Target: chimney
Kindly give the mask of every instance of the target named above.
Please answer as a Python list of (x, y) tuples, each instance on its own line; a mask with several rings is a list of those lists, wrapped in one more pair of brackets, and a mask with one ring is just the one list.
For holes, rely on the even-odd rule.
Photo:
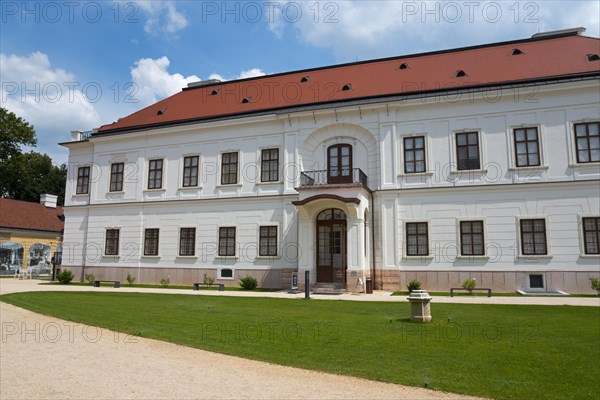
[(57, 200), (58, 196), (49, 194), (42, 194), (40, 197), (40, 203), (44, 205), (45, 207), (50, 208), (56, 208), (57, 206)]

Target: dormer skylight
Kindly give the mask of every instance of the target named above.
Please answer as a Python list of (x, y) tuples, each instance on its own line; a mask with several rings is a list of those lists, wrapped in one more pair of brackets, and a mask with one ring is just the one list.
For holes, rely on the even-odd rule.
[(347, 91), (352, 90), (352, 86), (349, 82), (348, 84), (346, 84), (342, 87), (342, 91)]
[(596, 61), (600, 60), (600, 56), (597, 54), (588, 54), (587, 57), (588, 61)]
[(409, 68), (408, 64), (406, 63), (402, 63), (399, 68), (401, 70), (405, 70)]
[(457, 71), (456, 72), (455, 77), (466, 77), (467, 75), (467, 73), (463, 70), (459, 70)]
[(220, 93), (220, 89), (214, 89), (211, 93), (211, 95), (216, 95)]
[(309, 82), (309, 76), (303, 76), (300, 80), (301, 83), (304, 83)]
[(242, 100), (242, 104), (246, 104), (251, 102), (252, 100), (252, 98), (251, 97), (247, 97)]
[(521, 50), (517, 48), (516, 48), (512, 50), (512, 54), (513, 56), (517, 55), (521, 55), (525, 53)]

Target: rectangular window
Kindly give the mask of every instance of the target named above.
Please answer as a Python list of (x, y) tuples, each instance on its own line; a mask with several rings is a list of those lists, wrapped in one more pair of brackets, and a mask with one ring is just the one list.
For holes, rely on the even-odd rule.
[(148, 185), (148, 189), (161, 189), (162, 187), (163, 159), (156, 159), (154, 160), (150, 160), (149, 162)]
[(530, 274), (529, 277), (529, 285), (531, 289), (543, 289), (544, 287), (544, 280), (543, 275), (539, 274)]
[(538, 129), (534, 127), (530, 128), (524, 128), (514, 129), (514, 140), (516, 160), (516, 166), (519, 167), (540, 166), (540, 157), (539, 140)]
[(222, 156), (221, 185), (233, 184), (237, 184), (238, 182), (237, 176), (238, 172), (238, 152), (233, 152), (231, 153), (223, 153)]
[(76, 190), (76, 194), (88, 194), (89, 188), (90, 170), (90, 166), (80, 167), (78, 169), (77, 183)]
[(406, 174), (413, 173), (426, 172), (425, 149), (425, 136), (419, 136), (417, 137), (408, 137), (404, 138), (404, 170)]
[(584, 239), (584, 250), (585, 254), (596, 255), (600, 254), (600, 217), (589, 217), (587, 218), (582, 218), (583, 231)]
[(407, 256), (425, 256), (429, 255), (428, 238), (428, 225), (425, 221), (421, 223), (406, 223)]
[(219, 248), (218, 252), (219, 256), (235, 256), (235, 249), (236, 231), (236, 227), (219, 227)]
[(113, 163), (111, 165), (110, 188), (110, 192), (118, 192), (123, 190), (124, 167), (124, 163)]
[(144, 252), (144, 256), (157, 256), (159, 247), (159, 229), (145, 229)]
[(194, 187), (198, 186), (199, 164), (199, 156), (188, 156), (184, 158), (184, 163), (183, 178), (182, 187)]
[(457, 164), (457, 170), (469, 170), (480, 169), (481, 166), (480, 161), (480, 153), (478, 136), (478, 132), (469, 132), (465, 133), (457, 133), (456, 136)]
[(261, 182), (274, 182), (279, 180), (279, 149), (263, 149), (261, 156)]
[(181, 228), (180, 231), (179, 256), (195, 256), (195, 240), (196, 228)]
[(461, 248), (461, 255), (467, 256), (472, 255), (485, 255), (483, 221), (461, 221), (460, 224)]
[(521, 242), (521, 250), (523, 255), (547, 255), (546, 227), (544, 219), (528, 219), (524, 220), (520, 220)]
[(261, 226), (260, 229), (259, 256), (277, 256), (277, 226)]
[(106, 229), (105, 250), (105, 255), (119, 255), (119, 241), (120, 229)]
[(575, 124), (575, 138), (577, 158), (577, 163), (583, 163), (600, 162), (600, 122), (595, 122), (593, 123), (585, 123)]

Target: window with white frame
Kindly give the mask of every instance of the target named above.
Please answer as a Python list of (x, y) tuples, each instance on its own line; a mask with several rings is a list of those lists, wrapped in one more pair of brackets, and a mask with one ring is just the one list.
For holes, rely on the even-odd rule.
[(260, 226), (259, 231), (260, 238), (259, 239), (259, 256), (277, 256), (277, 226)]
[(158, 256), (159, 252), (159, 229), (155, 228), (145, 229), (144, 242), (144, 256)]
[(235, 256), (236, 232), (236, 227), (219, 227), (219, 239), (218, 256)]
[(118, 163), (111, 163), (110, 186), (110, 192), (118, 192), (123, 191), (124, 171), (124, 165), (123, 161)]
[(460, 221), (460, 234), (461, 244), (460, 242), (461, 255), (466, 256), (481, 256), (485, 255), (484, 226), (483, 221)]
[(537, 127), (530, 127), (526, 128), (515, 128), (513, 131), (513, 135), (515, 154), (515, 162), (517, 167), (525, 167), (540, 166), (541, 164), (539, 135)]
[(405, 224), (406, 244), (406, 256), (429, 256), (428, 231), (428, 222), (408, 222)]
[(219, 278), (222, 279), (233, 279), (234, 274), (232, 269), (228, 268), (224, 268), (219, 270)]
[(275, 148), (273, 149), (263, 149), (261, 152), (261, 182), (277, 182), (279, 179), (279, 149)]
[(163, 159), (153, 159), (149, 161), (148, 180), (148, 190), (157, 189), (161, 189), (162, 187), (163, 163)]
[(196, 156), (188, 156), (184, 157), (183, 164), (183, 178), (182, 187), (197, 187), (199, 178), (199, 156), (195, 155)]
[(228, 153), (222, 153), (221, 178), (221, 185), (238, 184), (238, 160), (239, 156), (238, 152), (232, 152)]
[(106, 229), (105, 246), (105, 255), (115, 255), (113, 256), (119, 255), (119, 245), (120, 229)]
[(593, 122), (591, 123), (579, 123), (574, 125), (575, 135), (575, 146), (577, 163), (582, 163), (600, 162), (600, 122)]
[(426, 161), (425, 136), (412, 136), (410, 137), (405, 137), (403, 140), (404, 170), (406, 174), (426, 172)]
[(180, 228), (179, 252), (179, 256), (195, 256), (195, 248), (196, 228)]
[(544, 218), (538, 219), (520, 219), (521, 252), (522, 255), (547, 255), (548, 253), (547, 247), (546, 226), (546, 222)]
[(90, 168), (88, 165), (83, 167), (79, 167), (78, 170), (76, 190), (76, 194), (88, 194), (89, 190), (90, 174)]
[(582, 217), (583, 238), (584, 248), (584, 253), (588, 255), (600, 255), (600, 217)]
[(455, 134), (456, 156), (457, 170), (476, 170), (481, 168), (481, 161), (479, 137), (478, 132), (460, 132)]

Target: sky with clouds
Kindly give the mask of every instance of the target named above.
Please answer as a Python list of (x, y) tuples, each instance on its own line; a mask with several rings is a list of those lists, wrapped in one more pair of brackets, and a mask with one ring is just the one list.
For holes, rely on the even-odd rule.
[(35, 125), (38, 138), (37, 151), (49, 154), (56, 163), (67, 162), (67, 151), (56, 143), (70, 140), (70, 130), (88, 130), (107, 124), (179, 91), (190, 82), (208, 79), (229, 80), (342, 63), (525, 38), (539, 32), (584, 26), (588, 36), (600, 37), (600, 3), (596, 0), (572, 1), (331, 1), (115, 1), (4, 1), (0, 2), (0, 105)]

